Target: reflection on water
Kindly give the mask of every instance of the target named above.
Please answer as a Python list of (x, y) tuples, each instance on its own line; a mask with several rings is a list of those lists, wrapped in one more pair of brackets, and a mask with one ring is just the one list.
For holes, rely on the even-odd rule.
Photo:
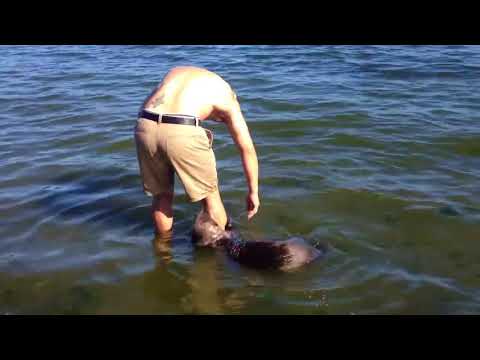
[[(213, 249), (195, 248), (193, 251), (192, 265), (189, 270), (184, 283), (188, 286), (189, 290), (180, 300), (183, 311), (188, 314), (221, 314), (225, 312), (225, 307), (235, 307), (238, 311), (243, 303), (241, 300), (237, 299), (234, 293), (222, 296), (223, 283), (222, 268), (225, 260), (225, 256), (221, 249)], [(171, 271), (168, 266), (175, 262), (172, 241), (173, 235), (173, 231), (156, 236), (153, 240), (154, 251), (159, 260), (156, 267), (156, 271), (165, 272)]]
[(168, 232), (160, 234), (156, 234), (152, 242), (154, 251), (157, 256), (166, 264), (167, 264), (171, 261), (173, 257), (172, 252), (172, 245), (173, 229)]
[(223, 313), (222, 305), (219, 291), (222, 286), (221, 280), (218, 273), (219, 267), (217, 254), (206, 253), (203, 251), (208, 249), (198, 249), (195, 253), (193, 262), (189, 272), (189, 277), (186, 283), (190, 286), (191, 292), (182, 301), (184, 307), (187, 313), (200, 314), (219, 314)]

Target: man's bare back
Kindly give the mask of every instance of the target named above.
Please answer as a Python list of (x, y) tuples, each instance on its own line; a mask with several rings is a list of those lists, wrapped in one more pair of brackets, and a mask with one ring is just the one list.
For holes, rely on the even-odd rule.
[[(152, 92), (143, 103), (142, 108), (158, 114), (180, 114), (194, 116), (201, 120), (211, 119), (225, 123), (240, 153), (249, 191), (246, 199), (248, 220), (255, 215), (260, 204), (258, 193), (258, 162), (255, 149), (249, 130), (242, 113), (236, 96), (229, 84), (218, 75), (205, 69), (185, 66), (172, 69), (165, 76), (160, 84)], [(172, 226), (172, 209), (173, 193), (167, 192), (155, 196), (152, 205), (152, 212), (157, 232), (167, 231)], [(226, 223), (226, 213), (218, 190), (214, 191), (202, 200), (203, 210), (208, 213), (223, 227)], [(173, 125), (181, 128), (186, 125)]]
[(230, 101), (236, 100), (236, 96), (228, 83), (216, 74), (205, 69), (194, 67), (176, 67), (166, 74), (164, 78), (157, 88), (150, 94), (143, 104), (143, 108), (161, 114), (186, 114), (198, 117), (200, 120), (211, 119), (219, 121), (223, 120), (221, 112)]

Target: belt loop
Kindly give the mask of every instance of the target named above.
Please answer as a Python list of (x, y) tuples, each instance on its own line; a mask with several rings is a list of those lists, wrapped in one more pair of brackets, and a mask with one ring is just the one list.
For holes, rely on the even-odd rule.
[(195, 117), (195, 126), (198, 127), (199, 126), (199, 122), (198, 117)]
[(159, 114), (158, 120), (157, 123), (158, 124), (162, 123), (162, 120), (163, 114)]

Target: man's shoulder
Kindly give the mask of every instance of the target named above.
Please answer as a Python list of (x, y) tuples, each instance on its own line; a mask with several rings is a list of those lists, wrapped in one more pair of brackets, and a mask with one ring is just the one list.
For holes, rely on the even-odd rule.
[(197, 87), (202, 89), (202, 93), (207, 96), (214, 97), (218, 101), (224, 101), (232, 99), (234, 94), (232, 88), (229, 83), (225, 80), (219, 75), (210, 71), (206, 76), (198, 79), (201, 83), (197, 83)]
[(219, 89), (227, 91), (231, 90), (231, 87), (229, 83), (219, 74), (212, 71), (208, 71), (208, 73), (209, 79), (217, 85)]
[(177, 66), (170, 70), (173, 73), (187, 73), (189, 77), (193, 80), (206, 83), (210, 87), (225, 91), (230, 91), (231, 87), (229, 83), (218, 73), (206, 68), (194, 66)]

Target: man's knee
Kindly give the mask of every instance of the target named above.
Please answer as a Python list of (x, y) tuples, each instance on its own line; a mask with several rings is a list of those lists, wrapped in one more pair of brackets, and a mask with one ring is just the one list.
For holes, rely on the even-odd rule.
[(171, 192), (163, 192), (163, 193), (153, 196), (152, 203), (160, 205), (161, 204), (168, 204), (172, 202), (174, 194)]
[(168, 216), (171, 216), (173, 204), (173, 193), (161, 193), (163, 194), (156, 195), (153, 197), (152, 202), (152, 209), (153, 213), (158, 211), (163, 213)]

